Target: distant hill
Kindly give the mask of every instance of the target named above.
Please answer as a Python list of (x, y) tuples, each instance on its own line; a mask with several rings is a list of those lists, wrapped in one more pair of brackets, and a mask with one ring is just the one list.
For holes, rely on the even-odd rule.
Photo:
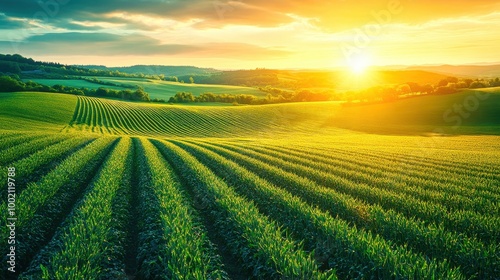
[(420, 70), (397, 70), (389, 71), (377, 71), (374, 73), (377, 77), (380, 82), (387, 84), (399, 84), (403, 83), (412, 82), (422, 84), (433, 84), (437, 83), (441, 80), (449, 76), (450, 75), (446, 75), (430, 71)]
[(406, 68), (412, 70), (420, 70), (427, 71), (449, 75), (453, 76), (470, 77), (472, 78), (477, 77), (488, 77), (488, 78), (500, 76), (500, 63), (495, 65), (452, 65), (430, 66), (414, 66)]
[[(227, 71), (205, 76), (195, 76), (194, 78), (198, 83), (256, 86), (265, 86), (269, 85), (274, 87), (294, 89), (317, 88), (342, 89), (346, 83), (352, 83), (345, 71), (337, 70), (283, 70), (261, 69), (245, 70)], [(435, 84), (450, 75), (446, 75), (420, 70), (375, 70), (369, 73), (370, 81), (366, 83), (366, 87), (385, 84), (401, 84), (411, 82), (422, 84)], [(178, 77), (185, 79), (189, 77)]]
[(59, 78), (66, 75), (71, 76), (134, 76), (127, 73), (109, 71), (105, 69), (92, 69), (69, 65), (66, 65), (55, 62), (48, 62), (36, 61), (33, 59), (24, 57), (18, 54), (0, 54), (0, 75), (19, 75), (24, 78), (29, 78), (33, 77), (40, 78)]
[(399, 66), (374, 68), (365, 78), (353, 79), (348, 71), (338, 70), (285, 70), (258, 68), (257, 69), (224, 71), (211, 68), (203, 68), (192, 66), (140, 65), (121, 67), (108, 67), (101, 65), (65, 65), (54, 62), (40, 62), (17, 54), (11, 55), (0, 55), (0, 74), (10, 75), (14, 74), (23, 79), (69, 79), (73, 76), (85, 76), (145, 78), (175, 82), (183, 81), (187, 83), (193, 78), (196, 84), (226, 85), (256, 87), (271, 87), (288, 90), (337, 91), (352, 90), (353, 85), (356, 89), (388, 84), (395, 85), (411, 82), (423, 85), (428, 84), (436, 85), (440, 81), (450, 76), (473, 78), (486, 77), (500, 77), (500, 65), (487, 65), (483, 66), (471, 65), (453, 66), (449, 65), (435, 66), (415, 66), (404, 68)]

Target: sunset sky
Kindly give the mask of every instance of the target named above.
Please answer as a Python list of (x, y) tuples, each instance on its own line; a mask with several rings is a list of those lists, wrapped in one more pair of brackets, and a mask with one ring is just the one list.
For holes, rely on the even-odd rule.
[(264, 67), (269, 68), (325, 68), (342, 66), (438, 64), (499, 63), (500, 59), (500, 1), (440, 0), (394, 0), (372, 1), (337, 0), (238, 0), (234, 1), (216, 0), (104, 0), (99, 1), (89, 0), (0, 0), (0, 53), (17, 53), (43, 61), (55, 61), (67, 64), (95, 64), (111, 66), (123, 66), (139, 64), (188, 65), (229, 69)]

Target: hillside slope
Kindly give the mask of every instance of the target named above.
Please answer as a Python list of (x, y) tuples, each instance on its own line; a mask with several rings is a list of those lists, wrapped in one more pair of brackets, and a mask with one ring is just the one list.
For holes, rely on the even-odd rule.
[(440, 96), (433, 95), (407, 99), (396, 102), (361, 106), (345, 107), (329, 121), (329, 125), (333, 125), (338, 127), (371, 133), (388, 134), (423, 134), (427, 133), (450, 134), (500, 134), (500, 88), (481, 90), (467, 90), (460, 93)]
[(359, 106), (343, 106), (337, 102), (293, 103), (256, 106), (179, 106), (159, 104), (124, 102), (97, 98), (45, 93), (6, 93), (0, 95), (0, 121), (5, 124), (2, 129), (10, 130), (22, 128), (26, 130), (46, 130), (75, 132), (87, 132), (117, 135), (138, 135), (160, 137), (289, 137), (296, 134), (311, 135), (339, 134), (348, 130), (352, 131), (394, 135), (436, 135), (483, 134), (500, 135), (500, 89), (489, 89), (480, 91), (466, 91), (456, 94), (441, 96), (429, 96), (405, 99), (397, 102)]
[(332, 131), (336, 134), (345, 129), (360, 132), (395, 135), (411, 135), (442, 134), (446, 135), (473, 134), (500, 134), (500, 93), (491, 88), (489, 91), (466, 91), (456, 94), (441, 96), (428, 96), (403, 100), (392, 103), (347, 107), (335, 102), (295, 103), (258, 106), (224, 107), (194, 107), (132, 103), (84, 97), (79, 97), (75, 117), (69, 126), (71, 130), (81, 130), (109, 134), (149, 135), (172, 137), (276, 137), (280, 135), (286, 137), (296, 133), (307, 134), (325, 134)]
[(470, 77), (496, 77), (500, 76), (500, 65), (496, 64), (497, 65), (452, 65), (430, 66), (412, 66), (407, 69), (416, 69), (420, 70), (446, 74), (447, 75), (452, 75)]
[(19, 93), (0, 93), (0, 122), (2, 125), (1, 129), (10, 130), (21, 130), (30, 131), (34, 130), (53, 131), (59, 131), (67, 125), (72, 118), (77, 101), (77, 97), (72, 95), (32, 92), (21, 92)]
[(43, 85), (52, 86), (57, 85), (55, 84), (80, 88), (81, 87), (96, 89), (101, 87), (119, 90), (127, 89), (127, 87), (120, 87), (123, 85), (131, 86), (132, 88), (140, 86), (148, 93), (151, 99), (163, 99), (167, 101), (177, 93), (180, 92), (190, 92), (197, 96), (203, 93), (226, 94), (248, 94), (260, 97), (266, 97), (267, 93), (263, 92), (256, 88), (239, 86), (217, 85), (180, 83), (139, 78), (102, 77), (94, 77), (105, 82), (110, 82), (120, 86), (113, 86), (94, 83), (79, 79), (24, 79), (24, 81), (30, 80)]
[(87, 131), (96, 133), (115, 134), (160, 136), (173, 137), (222, 137), (285, 136), (290, 133), (311, 133), (319, 131), (324, 125), (324, 121), (331, 117), (339, 107), (338, 103), (329, 102), (323, 103), (309, 103), (281, 104), (262, 106), (237, 106), (229, 107), (195, 106), (180, 106), (136, 103), (132, 103), (87, 97), (79, 97), (74, 116), (67, 130)]

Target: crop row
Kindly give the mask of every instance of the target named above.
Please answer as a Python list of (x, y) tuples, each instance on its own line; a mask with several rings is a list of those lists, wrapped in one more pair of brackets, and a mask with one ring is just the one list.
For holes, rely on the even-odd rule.
[(23, 143), (2, 151), (2, 156), (0, 159), (0, 166), (4, 166), (21, 157), (27, 155), (43, 148), (48, 145), (59, 142), (63, 140), (68, 138), (68, 136), (63, 134), (56, 134), (52, 135), (38, 137), (31, 141), (27, 141)]
[[(82, 130), (97, 133), (123, 135), (124, 134), (149, 136), (153, 135), (174, 136), (205, 136), (203, 137), (226, 135), (249, 135), (255, 132), (255, 128), (264, 129), (271, 131), (279, 128), (280, 121), (274, 113), (266, 110), (255, 111), (236, 108), (218, 108), (211, 110), (202, 110), (205, 108), (185, 108), (137, 104), (107, 100), (96, 98), (79, 96), (73, 118), (69, 125), (77, 130)], [(234, 109), (239, 109), (238, 113), (234, 114)]]
[[(367, 204), (348, 195), (340, 193), (332, 189), (323, 187), (308, 179), (282, 170), (278, 167), (270, 165), (235, 152), (210, 145), (197, 142), (192, 143), (224, 156), (226, 160), (234, 162), (254, 172), (266, 180), (300, 197), (305, 201), (322, 209), (359, 227), (363, 227), (401, 245), (407, 245), (416, 251), (420, 251), (427, 256), (444, 260), (448, 259), (453, 264), (460, 267), (464, 274), (471, 276), (472, 275), (490, 276), (495, 274), (499, 262), (497, 258), (498, 250), (494, 245), (486, 246), (473, 238), (468, 238), (463, 235), (447, 231), (441, 226), (428, 225), (421, 221), (406, 217), (392, 210), (386, 211), (376, 205)], [(224, 164), (224, 159), (219, 159), (220, 165)], [(240, 180), (245, 181), (242, 175)]]
[(448, 230), (466, 233), (472, 237), (476, 237), (489, 243), (496, 243), (500, 238), (500, 234), (497, 229), (500, 228), (500, 218), (497, 216), (484, 216), (473, 212), (461, 210), (449, 212), (445, 207), (425, 201), (416, 199), (407, 195), (399, 194), (383, 189), (374, 188), (364, 183), (359, 183), (325, 172), (320, 171), (308, 166), (282, 160), (278, 158), (255, 152), (245, 148), (224, 144), (219, 144), (226, 148), (251, 157), (262, 160), (273, 165), (278, 166), (282, 169), (310, 179), (320, 184), (358, 198), (371, 204), (379, 204), (385, 209), (392, 209), (402, 213), (408, 217), (414, 217), (437, 225), (441, 224)]
[(29, 272), (20, 277), (44, 279), (101, 279), (106, 271), (103, 267), (115, 244), (111, 243), (113, 233), (110, 229), (112, 225), (112, 207), (111, 203), (122, 183), (128, 173), (131, 159), (129, 152), (131, 148), (131, 140), (127, 138), (122, 138), (105, 162), (96, 179), (90, 186), (82, 201), (76, 206), (68, 219), (41, 254), (43, 256), (45, 251), (51, 252), (46, 259), (42, 257), (37, 258)]
[[(83, 149), (76, 152), (65, 160), (53, 171), (44, 176), (39, 182), (29, 184), (22, 192), (17, 195), (16, 213), (18, 221), (16, 227), (22, 227), (30, 221), (39, 208), (43, 207), (44, 203), (50, 198), (58, 194), (59, 188), (68, 183), (80, 180), (75, 176), (78, 172), (88, 167), (88, 162), (94, 159), (99, 159), (98, 155), (102, 153), (113, 143), (114, 138), (107, 138), (103, 137), (96, 140)], [(5, 227), (0, 230), (0, 239), (6, 241), (8, 235), (7, 228)], [(0, 206), (0, 211), (7, 212), (7, 204), (3, 202)]]
[(158, 148), (187, 185), (191, 188), (194, 194), (201, 198), (201, 202), (214, 217), (216, 221), (214, 226), (222, 233), (232, 253), (240, 258), (246, 267), (253, 271), (254, 276), (264, 278), (322, 279), (336, 277), (331, 272), (327, 274), (321, 273), (318, 266), (311, 256), (299, 248), (298, 244), (286, 236), (276, 223), (260, 213), (255, 205), (250, 201), (236, 194), (236, 192), (206, 167), (198, 161), (191, 155), (173, 144), (154, 140), (153, 142)]
[[(95, 138), (84, 136), (82, 137), (76, 137), (51, 145), (28, 156), (14, 161), (9, 166), (14, 166), (17, 170), (16, 173), (16, 177), (19, 178), (16, 190), (19, 193), (25, 186), (25, 184), (19, 184), (33, 181), (33, 178), (37, 178), (42, 175), (45, 170), (44, 166), (46, 166), (50, 163), (57, 162), (67, 154), (72, 152), (72, 150), (86, 144)], [(7, 174), (2, 172), (0, 175), (0, 181), (5, 183)], [(1, 189), (0, 194), (4, 198), (8, 189)]]
[[(367, 149), (341, 149), (333, 147), (320, 147), (316, 149), (323, 154), (334, 154), (338, 152), (347, 158), (354, 157), (361, 157), (366, 159), (381, 160), (391, 162), (393, 165), (409, 167), (407, 171), (426, 169), (432, 169), (438, 180), (452, 180), (456, 177), (471, 175), (471, 178), (476, 179), (486, 178), (499, 180), (498, 167), (491, 165), (491, 162), (487, 163), (476, 161), (472, 165), (470, 161), (466, 163), (458, 161), (454, 161), (454, 154), (446, 153), (437, 158), (428, 156), (418, 155), (410, 149), (400, 149), (399, 151), (395, 149), (388, 151), (382, 151), (375, 149), (365, 150)], [(466, 155), (477, 157), (477, 151), (468, 151)], [(450, 174), (454, 174), (454, 177), (442, 176), (441, 175)], [(479, 185), (478, 187), (481, 189), (486, 186)], [(493, 191), (498, 192), (495, 188)]]
[[(256, 141), (251, 143), (221, 140), (211, 141), (190, 139), (162, 141), (145, 138), (78, 136), (72, 134), (23, 136), (6, 133), (4, 137), (11, 142), (3, 151), (9, 151), (8, 163), (16, 166), (18, 178), (30, 183), (17, 187), (16, 226), (21, 279), (124, 279), (133, 274), (140, 278), (191, 279), (225, 279), (239, 272), (245, 277), (300, 279), (372, 278), (395, 279), (494, 279), (499, 273), (499, 220), (495, 192), (472, 192), (454, 181), (433, 181), (426, 173), (432, 171), (432, 165), (416, 165), (415, 177), (397, 174), (399, 170), (386, 159), (379, 170), (369, 161), (377, 157), (375, 153), (347, 156), (351, 149), (339, 148), (339, 154), (329, 155), (325, 147), (296, 148)], [(120, 106), (90, 98), (81, 98), (74, 116), (82, 115), (90, 131), (106, 134), (134, 132), (134, 118), (151, 123), (142, 132), (165, 125), (161, 118), (166, 114), (138, 109), (126, 118), (119, 117)], [(0, 238), (6, 242), (9, 232), (5, 227), (0, 230)], [(0, 212), (7, 212), (7, 203), (2, 202)], [(452, 197), (456, 202), (446, 202), (445, 197)], [(465, 173), (456, 180), (468, 180)], [(496, 182), (494, 177), (485, 179), (492, 184)], [(166, 126), (163, 133), (174, 131)]]
[[(31, 223), (20, 223), (17, 228), (20, 246), (17, 251), (22, 257), (20, 268), (25, 271), (19, 279), (72, 279), (125, 278), (124, 269), (126, 244), (128, 232), (127, 224), (129, 219), (143, 219), (139, 224), (140, 247), (137, 256), (137, 276), (151, 278), (158, 277), (184, 279), (222, 279), (226, 278), (219, 258), (199, 223), (191, 219), (193, 210), (188, 207), (189, 203), (184, 199), (180, 186), (174, 174), (153, 146), (147, 140), (133, 141), (139, 152), (132, 153), (132, 141), (128, 138), (124, 138), (112, 149), (112, 138), (100, 138), (81, 151), (77, 151), (54, 170), (43, 177), (41, 182), (46, 182), (49, 178), (71, 173), (76, 178), (71, 184), (57, 181), (53, 189), (60, 185), (58, 192), (50, 200), (42, 198), (37, 200), (31, 197), (36, 215), (30, 219), (27, 214), (22, 215)], [(139, 210), (140, 217), (131, 217), (129, 196), (119, 197), (131, 188), (130, 176), (140, 175), (141, 181)], [(90, 173), (97, 173), (91, 183), (86, 183), (90, 179), (81, 172), (85, 170), (95, 170)], [(103, 162), (102, 168), (98, 171), (91, 167), (91, 161)], [(84, 169), (67, 165), (68, 161), (77, 161)], [(133, 161), (142, 170), (137, 174), (133, 174)], [(26, 270), (27, 263), (39, 249), (43, 249), (33, 259), (30, 266)], [(81, 200), (73, 207), (67, 202), (74, 201), (78, 196), (82, 196)], [(37, 183), (43, 191), (50, 191), (47, 185)], [(57, 232), (51, 234), (49, 227), (58, 227)], [(111, 148), (111, 154), (107, 159), (103, 158)], [(22, 211), (27, 207), (22, 204), (17, 211)], [(47, 238), (52, 235), (51, 243), (46, 243)], [(66, 211), (67, 206), (74, 209), (70, 212)], [(163, 246), (159, 246), (161, 240), (166, 240)], [(91, 156), (95, 151), (100, 151), (98, 155)], [(85, 137), (79, 141), (89, 140)], [(43, 208), (36, 206), (43, 204)], [(60, 220), (66, 216), (65, 221)]]
[[(500, 199), (500, 195), (491, 192), (483, 189), (484, 186), (498, 184), (498, 181), (467, 173), (466, 175), (457, 175), (448, 171), (438, 171), (431, 167), (422, 167), (421, 164), (415, 163), (411, 165), (406, 163), (399, 163), (387, 159), (383, 159), (372, 154), (367, 154), (363, 155), (348, 151), (335, 149), (327, 153), (319, 151), (316, 149), (302, 149), (291, 147), (284, 148), (275, 146), (271, 146), (257, 145), (260, 147), (265, 148), (270, 150), (295, 156), (321, 163), (348, 168), (377, 176), (382, 176), (388, 179), (408, 184), (415, 184), (425, 189), (437, 190), (470, 198), (482, 197), (493, 201)], [(478, 189), (477, 186), (483, 186)]]
[(14, 146), (24, 142), (29, 141), (35, 138), (40, 135), (35, 134), (17, 133), (6, 133), (2, 136), (2, 140), (0, 143), (0, 151), (4, 151)]
[[(385, 171), (381, 164), (379, 169), (365, 167), (352, 163), (347, 163), (341, 160), (329, 160), (325, 161), (318, 157), (309, 157), (306, 155), (298, 154), (285, 150), (276, 151), (271, 149), (251, 146), (246, 145), (245, 148), (272, 157), (295, 163), (347, 179), (348, 180), (369, 185), (376, 188), (411, 197), (421, 200), (441, 205), (447, 208), (448, 211), (461, 210), (466, 210), (476, 212), (487, 216), (491, 215), (496, 216), (500, 215), (500, 210), (495, 200), (490, 200), (477, 195), (473, 195), (474, 191), (463, 194), (458, 194), (460, 191), (465, 192), (462, 188), (446, 184), (440, 184), (429, 180), (417, 179), (413, 177), (409, 178), (404, 175), (392, 176)], [(423, 173), (429, 173), (429, 169), (428, 171)]]
[(140, 172), (140, 187), (139, 196), (141, 217), (139, 225), (140, 230), (139, 235), (138, 263), (141, 263), (138, 275), (147, 279), (160, 275), (169, 279), (177, 278), (182, 279), (222, 279), (226, 277), (219, 259), (202, 226), (193, 215), (195, 211), (191, 208), (177, 176), (172, 172), (172, 168), (164, 161), (155, 147), (147, 140), (141, 139), (137, 157), (137, 162)]
[(310, 251), (314, 251), (317, 257), (326, 267), (335, 269), (339, 275), (345, 278), (371, 278), (376, 277), (388, 279), (392, 277), (401, 278), (426, 278), (434, 275), (441, 279), (455, 279), (460, 278), (460, 273), (450, 269), (446, 263), (426, 262), (425, 258), (407, 251), (401, 247), (396, 247), (381, 238), (351, 227), (346, 222), (334, 218), (327, 213), (319, 210), (286, 191), (275, 186), (228, 159), (207, 150), (194, 145), (175, 142), (187, 150), (229, 183), (240, 193), (257, 204), (259, 209), (290, 230), (293, 236), (304, 241), (304, 246)]
[[(44, 169), (49, 172), (42, 176), (39, 180), (31, 182), (25, 187), (20, 189), (16, 202), (16, 233), (17, 252), (20, 257), (17, 262), (19, 267), (25, 269), (37, 251), (44, 246), (60, 223), (70, 210), (75, 202), (87, 186), (87, 184), (103, 161), (106, 155), (112, 147), (113, 140), (103, 138), (87, 144), (83, 148), (79, 147), (71, 149), (74, 153), (61, 161), (52, 170)], [(2, 230), (2, 239), (6, 237), (7, 232)], [(2, 203), (1, 208), (6, 207)]]

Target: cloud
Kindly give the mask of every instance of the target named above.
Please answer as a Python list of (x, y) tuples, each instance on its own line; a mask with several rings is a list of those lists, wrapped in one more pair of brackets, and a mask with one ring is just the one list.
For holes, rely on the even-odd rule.
[(22, 19), (17, 19), (10, 17), (9, 17), (4, 14), (0, 14), (0, 29), (18, 29), (27, 28), (31, 27), (29, 23)]
[(111, 24), (113, 23), (94, 21), (96, 22), (90, 21), (76, 21), (72, 20), (64, 19), (63, 20), (59, 20), (53, 23), (52, 25), (57, 28), (59, 28), (70, 31), (96, 31), (111, 27), (120, 27), (120, 24)]
[(20, 53), (34, 55), (76, 55), (83, 56), (87, 55), (116, 56), (143, 56), (166, 55), (184, 55), (193, 57), (208, 56), (212, 57), (241, 58), (242, 54), (246, 57), (257, 59), (287, 56), (290, 53), (284, 50), (264, 48), (250, 44), (238, 43), (207, 43), (198, 45), (194, 44), (166, 44), (162, 43), (158, 40), (138, 34), (120, 35), (105, 33), (92, 33), (71, 32), (67, 33), (49, 33), (40, 35), (36, 35), (29, 37), (23, 41), (16, 43), (4, 41), (0, 42), (0, 48), (15, 47), (14, 53)]
[(0, 47), (9, 45), (16, 47), (18, 53), (25, 53), (33, 55), (49, 54), (66, 55), (100, 55), (107, 56), (134, 55), (155, 55), (160, 54), (167, 55), (191, 52), (197, 49), (193, 46), (180, 44), (162, 44), (157, 40), (138, 34), (124, 35), (120, 35), (104, 33), (89, 33), (72, 32), (68, 33), (50, 33), (39, 35), (34, 35), (18, 43), (4, 42), (0, 43)]
[[(451, 5), (449, 1), (439, 0), (378, 0), (374, 1), (324, 0), (313, 0), (309, 1), (295, 0), (205, 0), (147, 0), (135, 1), (113, 0), (102, 1), (90, 0), (43, 0), (39, 1), (25, 0), (0, 0), (0, 4), (5, 15), (27, 18), (41, 19), (49, 23), (64, 19), (82, 21), (90, 18), (101, 19), (107, 14), (117, 12), (123, 12), (133, 14), (141, 14), (152, 17), (163, 18), (180, 21), (188, 21), (194, 19), (199, 19), (198, 28), (211, 28), (229, 25), (247, 25), (268, 27), (284, 25), (293, 21), (293, 15), (305, 18), (315, 19), (314, 24), (330, 32), (337, 32), (366, 24), (374, 20), (377, 15), (385, 16), (389, 11), (390, 23), (400, 23), (419, 24), (434, 19), (460, 16), (477, 13), (488, 13), (499, 8), (500, 4), (496, 1), (486, 0), (477, 0), (472, 3), (468, 0), (455, 0)], [(147, 25), (136, 27), (147, 28)], [(393, 13), (394, 8), (399, 12)]]
[[(494, 49), (498, 44), (495, 34), (498, 18), (491, 15), (500, 10), (500, 2), (489, 0), (457, 0), (452, 2), (443, 0), (309, 0), (134, 0), (0, 0), (0, 38), (5, 41), (0, 43), (1, 50), (8, 49), (24, 55), (61, 57), (68, 61), (73, 58), (81, 61), (81, 57), (102, 56), (103, 60), (126, 61), (158, 58), (164, 55), (166, 60), (188, 61), (193, 64), (232, 60), (225, 65), (254, 65), (261, 61), (269, 61), (279, 66), (308, 65), (319, 66), (341, 64), (346, 59), (340, 48), (345, 44), (354, 44), (363, 30), (372, 23), (381, 23), (380, 32), (370, 36), (366, 49), (381, 59), (376, 62), (382, 64), (392, 60), (413, 62), (427, 56), (421, 50), (435, 53), (431, 60), (440, 55), (447, 59), (459, 59), (446, 55), (449, 48), (468, 50), (470, 60), (477, 58), (477, 52), (486, 53), (497, 61), (499, 57), (486, 49)], [(480, 42), (486, 46), (469, 46), (465, 44), (471, 41)], [(27, 24), (34, 27), (18, 29)], [(465, 50), (460, 56), (467, 56)]]
[(279, 48), (268, 48), (260, 47), (255, 45), (243, 43), (208, 43), (201, 46), (195, 52), (196, 55), (200, 55), (209, 57), (234, 58), (243, 59), (241, 58), (250, 59), (273, 59), (285, 57), (291, 55), (293, 52)]

